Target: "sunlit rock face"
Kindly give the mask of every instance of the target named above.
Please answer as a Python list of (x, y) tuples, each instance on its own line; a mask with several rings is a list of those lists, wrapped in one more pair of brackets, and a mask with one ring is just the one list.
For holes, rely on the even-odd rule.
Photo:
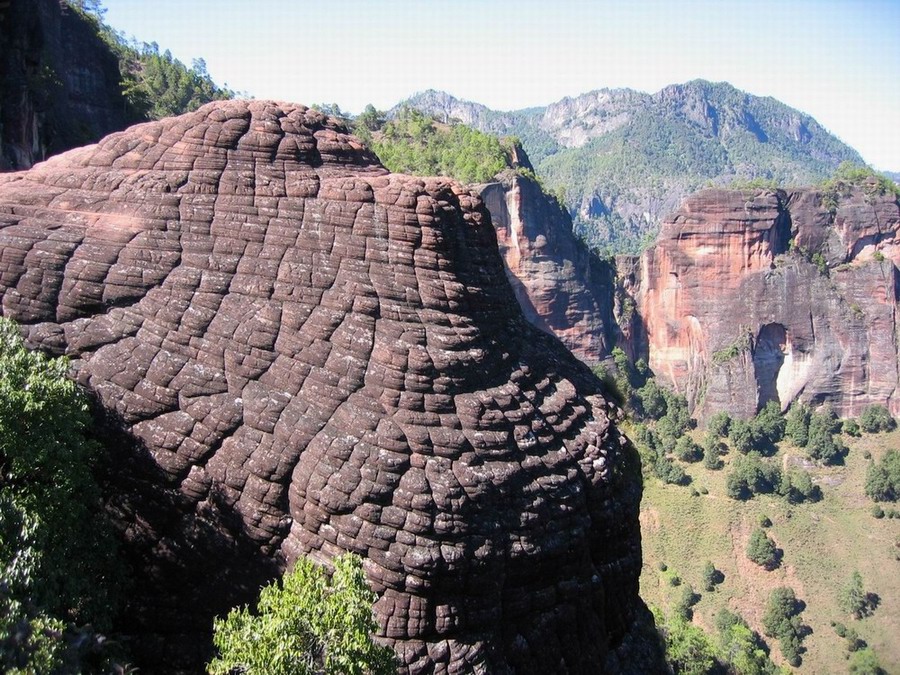
[(191, 114), (134, 127), (21, 172), (0, 176), (0, 298), (3, 314), (20, 322), (32, 346), (71, 356), (75, 376), (96, 398), (109, 457), (106, 476), (109, 506), (136, 574), (126, 623), (142, 673), (196, 669), (207, 655), (212, 616), (255, 596), (260, 584), (304, 554), (324, 562), (344, 551), (359, 553), (379, 599), (375, 607), (382, 639), (397, 650), (403, 673), (594, 673), (657, 667), (637, 661), (643, 642), (635, 628), (645, 611), (638, 595), (640, 473), (633, 452), (612, 422), (619, 413), (598, 394), (597, 381), (560, 343), (525, 322), (505, 277), (490, 216), (479, 198), (454, 182), (391, 174), (337, 122), (302, 106), (260, 101), (212, 103)]
[(687, 395), (701, 418), (720, 409), (748, 418), (769, 401), (776, 401), (784, 408), (797, 399), (815, 404), (828, 403), (842, 416), (856, 416), (868, 404), (888, 405), (894, 414), (900, 412), (898, 384), (897, 300), (900, 295), (900, 240), (900, 206), (892, 194), (880, 194), (871, 184), (854, 188), (830, 208), (820, 192), (811, 189), (792, 192), (704, 190), (692, 196), (665, 222), (658, 240), (641, 258), (628, 283), (638, 307), (635, 323), (629, 327), (632, 351), (649, 353), (649, 364), (659, 377)]

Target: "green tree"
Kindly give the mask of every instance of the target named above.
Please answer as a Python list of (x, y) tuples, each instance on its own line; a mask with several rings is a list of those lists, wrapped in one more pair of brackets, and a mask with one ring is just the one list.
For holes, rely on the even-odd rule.
[(877, 404), (868, 406), (865, 408), (859, 418), (859, 425), (862, 430), (867, 433), (877, 433), (891, 431), (896, 428), (896, 422), (890, 414), (886, 407)]
[(274, 583), (262, 588), (255, 615), (246, 608), (232, 610), (225, 619), (216, 619), (214, 623), (214, 643), (220, 655), (209, 664), (210, 673), (220, 675), (241, 672), (250, 675), (309, 675), (321, 673), (339, 675), (390, 674), (395, 672), (395, 658), (391, 650), (374, 642), (370, 636), (377, 628), (372, 611), (376, 596), (367, 586), (361, 560), (351, 553), (334, 558), (334, 574), (329, 580), (324, 569), (303, 557), (297, 561), (293, 570), (283, 577), (281, 584)]
[(667, 619), (663, 617), (659, 611), (655, 609), (654, 614), (655, 622), (663, 637), (667, 661), (676, 675), (705, 675), (714, 671), (718, 664), (717, 651), (709, 637), (698, 627), (678, 616)]
[(745, 454), (754, 449), (758, 441), (754, 432), (753, 425), (749, 421), (737, 419), (732, 421), (728, 435), (729, 443), (738, 451)]
[(838, 597), (839, 607), (844, 611), (854, 616), (854, 618), (859, 619), (869, 614), (871, 610), (871, 605), (869, 596), (864, 589), (862, 577), (859, 571), (854, 571), (849, 581), (845, 586), (841, 588)]
[(809, 427), (811, 415), (809, 407), (801, 403), (794, 403), (789, 410), (786, 419), (785, 435), (792, 443), (798, 447), (806, 447), (808, 441)]
[(111, 530), (102, 513), (100, 490), (90, 470), (100, 447), (89, 439), (91, 420), (86, 398), (67, 374), (69, 366), (66, 358), (50, 359), (39, 353), (27, 350), (14, 322), (0, 318), (0, 665), (16, 664), (26, 672), (86, 671), (80, 662), (83, 647), (96, 646), (97, 636), (85, 624), (104, 631), (110, 628), (119, 597), (117, 583), (122, 578)]
[(764, 530), (758, 528), (753, 531), (749, 540), (746, 553), (748, 558), (753, 562), (767, 569), (773, 569), (777, 563), (777, 549), (774, 542), (768, 537)]
[(802, 605), (791, 588), (785, 587), (780, 587), (773, 590), (770, 595), (762, 621), (766, 636), (778, 638), (782, 653), (790, 664), (795, 667), (800, 665), (801, 659), (800, 655), (803, 627), (799, 616), (802, 610)]
[(713, 434), (718, 438), (726, 437), (728, 434), (732, 419), (728, 413), (724, 411), (719, 411), (710, 417), (707, 424), (707, 429), (708, 433)]
[(835, 435), (841, 431), (841, 423), (834, 411), (827, 407), (811, 415), (808, 430), (808, 440), (806, 446), (807, 452), (811, 458), (820, 460), (826, 464), (836, 464), (841, 463), (846, 452), (846, 448)]
[(702, 571), (702, 578), (705, 591), (710, 592), (714, 591), (716, 586), (724, 579), (724, 575), (717, 569), (711, 561), (707, 561)]
[(715, 623), (719, 636), (722, 658), (729, 665), (729, 670), (737, 675), (775, 675), (780, 672), (769, 656), (769, 650), (759, 635), (751, 629), (742, 617), (723, 608), (716, 614)]
[(703, 458), (703, 450), (687, 435), (683, 435), (677, 441), (675, 447), (675, 452), (678, 459), (685, 462), (696, 462)]
[(896, 501), (900, 495), (900, 451), (891, 448), (885, 454), (880, 462), (870, 464), (867, 470), (865, 489), (866, 494), (875, 501)]
[(866, 648), (855, 652), (850, 660), (849, 667), (849, 672), (855, 675), (887, 675), (887, 673), (882, 667), (874, 651), (870, 648)]

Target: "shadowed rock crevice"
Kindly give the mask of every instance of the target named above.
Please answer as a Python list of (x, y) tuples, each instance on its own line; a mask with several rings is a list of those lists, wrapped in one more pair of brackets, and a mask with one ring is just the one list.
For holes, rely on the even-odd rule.
[(375, 608), (382, 637), (397, 650), (406, 673), (589, 673), (622, 671), (628, 662), (658, 667), (657, 654), (641, 630), (646, 614), (638, 597), (640, 469), (631, 447), (613, 426), (619, 412), (599, 395), (597, 380), (554, 339), (527, 325), (506, 282), (493, 226), (480, 198), (454, 182), (390, 174), (337, 122), (302, 106), (260, 101), (210, 104), (189, 115), (138, 126), (14, 175), (0, 176), (0, 300), (4, 314), (21, 322), (32, 346), (70, 355), (79, 381), (91, 390), (122, 436), (111, 437), (110, 498), (132, 563), (149, 581), (134, 590), (129, 625), (142, 673), (195, 669), (208, 651), (212, 615), (251, 598), (259, 583), (304, 554), (326, 562), (344, 550), (359, 553), (379, 598)]

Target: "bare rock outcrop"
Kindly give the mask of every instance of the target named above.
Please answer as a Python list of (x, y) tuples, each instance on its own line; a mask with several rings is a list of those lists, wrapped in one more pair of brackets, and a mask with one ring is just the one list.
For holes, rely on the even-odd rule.
[(590, 365), (607, 357), (615, 339), (612, 309), (615, 284), (615, 271), (611, 266), (594, 257), (574, 235), (570, 216), (556, 201), (544, 193), (535, 181), (510, 170), (499, 176), (500, 180), (479, 187), (479, 192), (491, 214), (507, 276), (527, 320), (537, 327), (557, 337), (579, 358)]
[(614, 426), (617, 410), (599, 395), (596, 380), (556, 341), (525, 322), (506, 280), (489, 215), (479, 198), (454, 182), (390, 174), (337, 122), (299, 105), (233, 101), (206, 105), (195, 113), (131, 128), (18, 173), (0, 176), (0, 302), (3, 314), (20, 322), (32, 346), (70, 355), (78, 381), (93, 392), (106, 418), (110, 510), (121, 526), (126, 548), (140, 574), (129, 615), (143, 672), (194, 667), (206, 655), (212, 614), (252, 598), (261, 582), (302, 554), (324, 561), (345, 550), (360, 554), (376, 592), (381, 637), (399, 653), (404, 673), (594, 673), (653, 669), (637, 660), (643, 644), (636, 626), (646, 611), (638, 597), (640, 472), (633, 450)]
[(666, 220), (656, 244), (642, 255), (636, 269), (621, 271), (639, 310), (627, 330), (633, 352), (648, 354), (650, 367), (664, 380), (688, 396), (699, 418), (721, 409), (747, 418), (772, 399), (784, 408), (797, 399), (817, 404), (828, 403), (842, 416), (855, 416), (868, 404), (886, 404), (896, 416), (900, 411), (897, 306), (900, 289), (900, 240), (900, 206), (895, 196), (869, 184), (852, 188), (847, 194), (829, 197), (811, 189), (792, 192), (704, 190), (687, 199), (679, 211)]

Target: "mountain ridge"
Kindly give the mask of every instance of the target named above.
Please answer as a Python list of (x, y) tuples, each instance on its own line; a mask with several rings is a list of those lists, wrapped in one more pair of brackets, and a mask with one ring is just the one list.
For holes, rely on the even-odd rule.
[(719, 185), (759, 179), (787, 185), (812, 184), (827, 178), (842, 161), (864, 164), (859, 154), (828, 131), (811, 116), (768, 96), (755, 96), (728, 83), (696, 80), (666, 86), (653, 94), (625, 88), (595, 90), (543, 106), (502, 112), (434, 90), (417, 93), (389, 111), (394, 115), (405, 104), (449, 122), (455, 119), (482, 131), (518, 137), (540, 175), (551, 190), (565, 189), (567, 206), (575, 222), (577, 232), (593, 246), (615, 252), (638, 252), (666, 215), (676, 209), (685, 196), (708, 183)]

